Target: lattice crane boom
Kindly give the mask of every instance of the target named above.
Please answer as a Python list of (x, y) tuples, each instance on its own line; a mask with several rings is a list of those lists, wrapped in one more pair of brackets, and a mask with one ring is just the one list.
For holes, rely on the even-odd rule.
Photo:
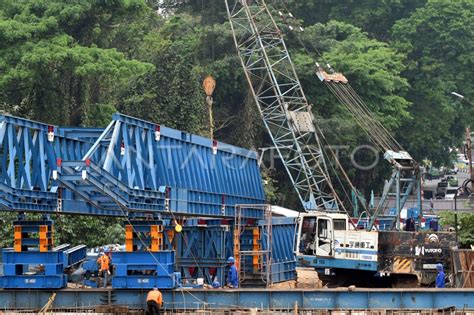
[(320, 140), (314, 124), (314, 118), (302, 88), (281, 33), (264, 1), (236, 0), (226, 0), (227, 11), (238, 53), (252, 94), (257, 105), (265, 126), (272, 140), (305, 210), (339, 210), (338, 200), (328, 174)]

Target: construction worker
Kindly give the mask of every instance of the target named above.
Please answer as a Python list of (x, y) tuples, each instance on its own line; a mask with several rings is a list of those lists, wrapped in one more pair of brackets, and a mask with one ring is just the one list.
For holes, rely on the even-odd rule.
[(436, 266), (436, 268), (438, 272), (438, 274), (436, 278), (436, 288), (445, 288), (445, 274), (443, 270), (443, 265), (439, 263)]
[(415, 219), (411, 217), (406, 220), (405, 231), (416, 231), (415, 220)]
[(148, 307), (147, 314), (150, 315), (159, 315), (162, 307), (163, 302), (162, 297), (162, 293), (157, 289), (159, 288), (155, 288), (147, 294), (147, 309)]
[(97, 262), (99, 266), (99, 277), (102, 277), (103, 281), (103, 287), (106, 288), (107, 286), (108, 281), (108, 277), (110, 274), (110, 258), (102, 252), (100, 252), (98, 260), (97, 258)]
[(213, 281), (212, 284), (212, 288), (216, 289), (219, 288), (221, 287), (219, 286), (221, 286), (217, 276), (215, 276)]
[(227, 263), (229, 266), (229, 270), (227, 278), (227, 286), (231, 288), (238, 288), (239, 282), (238, 277), (238, 273), (237, 268), (235, 265), (235, 260), (232, 256), (228, 258)]

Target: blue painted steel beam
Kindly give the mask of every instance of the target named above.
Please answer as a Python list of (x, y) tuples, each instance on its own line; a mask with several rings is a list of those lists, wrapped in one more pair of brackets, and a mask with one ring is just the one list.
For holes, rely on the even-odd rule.
[[(0, 116), (0, 175), (0, 205), (9, 211), (54, 212), (116, 216), (135, 211), (184, 214), (190, 216), (234, 217), (234, 204), (261, 204), (265, 202), (265, 198), (255, 152), (190, 134), (117, 113), (106, 129), (92, 128), (57, 127), (12, 116)], [(82, 179), (83, 164), (67, 165), (73, 161), (84, 161), (93, 160), (87, 179)], [(57, 171), (59, 158), (70, 171), (63, 174), (59, 181), (53, 179), (53, 173)], [(262, 212), (250, 208), (243, 211), (243, 218), (262, 218)], [(50, 138), (50, 133), (54, 133), (54, 140)], [(58, 204), (58, 193), (62, 201)]]
[[(64, 161), (60, 170), (60, 182), (71, 191), (77, 191), (79, 196), (96, 207), (105, 209), (104, 200), (127, 212), (150, 212), (166, 214), (172, 213), (180, 215), (234, 218), (234, 204), (264, 204), (265, 198), (255, 152), (183, 132), (121, 114), (115, 114), (112, 122), (80, 161)], [(243, 211), (243, 218), (263, 218), (263, 212), (252, 208), (248, 208)], [(100, 155), (96, 151), (100, 148), (104, 149)], [(93, 198), (101, 195), (101, 202)]]
[[(266, 290), (256, 289), (218, 290), (195, 290), (181, 290), (163, 291), (164, 308), (168, 310), (184, 309), (191, 310), (199, 308), (214, 309), (247, 309), (251, 308), (281, 310), (292, 310), (297, 302), (299, 310), (416, 310), (443, 309), (453, 307), (459, 310), (474, 310), (474, 289), (357, 289), (351, 292), (344, 289), (327, 289), (305, 290), (301, 289), (283, 290), (270, 289)], [(53, 292), (58, 292), (53, 304), (53, 309), (62, 308), (93, 308), (98, 305), (116, 304), (129, 306), (131, 308), (145, 308), (147, 290), (138, 290), (80, 289), (64, 289), (59, 291), (43, 290), (0, 290), (0, 309), (8, 310), (15, 309), (39, 309), (45, 305)]]
[(224, 284), (226, 277), (227, 258), (233, 255), (233, 233), (229, 226), (219, 225), (197, 226), (199, 222), (188, 222), (189, 225), (184, 226), (181, 234), (175, 235), (177, 247), (177, 262), (184, 279), (204, 278), (206, 283), (211, 284), (213, 280), (213, 276), (217, 276), (220, 283)]
[[(113, 252), (113, 263), (115, 266), (115, 273), (112, 278), (112, 286), (115, 288), (136, 288), (151, 289), (155, 287), (161, 289), (165, 288), (167, 289), (180, 287), (181, 279), (180, 273), (174, 272), (175, 266), (175, 251), (162, 251), (150, 253), (143, 251), (136, 251), (134, 252)], [(143, 274), (144, 271), (149, 272)]]
[[(4, 210), (11, 211), (52, 213), (57, 212), (76, 214), (105, 215), (117, 215), (118, 211), (112, 212), (103, 211), (102, 213), (81, 199), (76, 199), (74, 194), (66, 189), (61, 189), (58, 182), (52, 179), (52, 174), (57, 168), (57, 159), (69, 160), (67, 159), (78, 160), (84, 155), (102, 133), (104, 129), (92, 128), (73, 128), (53, 126), (21, 118), (5, 115), (0, 115), (0, 204)], [(102, 154), (102, 148), (97, 148), (95, 158)], [(54, 133), (54, 140), (48, 137), (49, 132)], [(58, 203), (58, 196), (59, 192), (63, 203)]]
[[(57, 247), (56, 250), (41, 252), (38, 250), (32, 250), (16, 252), (11, 249), (2, 249), (3, 265), (3, 274), (0, 278), (0, 287), (7, 288), (27, 288), (31, 289), (54, 288), (62, 288), (66, 286), (67, 282), (67, 275), (64, 273), (66, 268), (78, 263), (86, 258), (86, 245), (80, 245), (73, 248), (67, 248), (68, 246)], [(31, 266), (38, 266), (43, 265), (43, 271), (33, 274), (27, 273)]]
[(86, 245), (78, 245), (76, 246), (71, 248), (67, 248), (64, 252), (65, 257), (64, 259), (65, 265), (66, 267), (70, 267), (80, 262), (86, 258), (87, 254), (87, 249)]
[[(297, 226), (294, 218), (276, 217), (272, 219), (272, 230), (270, 278), (271, 283), (276, 283), (296, 279), (296, 269), (297, 261), (294, 252), (294, 248)], [(263, 233), (262, 249), (267, 250), (266, 246), (268, 242), (266, 240), (267, 235)], [(258, 222), (261, 227), (264, 231), (265, 220), (262, 220)], [(266, 264), (264, 268), (269, 268)]]
[(94, 128), (74, 127), (59, 127), (57, 131), (58, 131), (58, 136), (71, 139), (80, 140), (87, 142), (95, 143), (98, 138), (103, 132), (105, 128)]
[[(208, 138), (193, 134), (191, 134), (164, 126), (160, 126), (161, 135), (178, 141), (179, 142), (188, 142), (202, 146), (212, 149), (213, 144), (213, 140)], [(114, 121), (118, 121), (139, 127), (148, 130), (154, 131), (157, 124), (119, 113), (115, 113), (112, 117)], [(257, 153), (243, 148), (220, 142), (218, 142), (218, 147), (220, 151), (224, 151), (232, 154), (237, 155), (248, 158), (257, 159)]]

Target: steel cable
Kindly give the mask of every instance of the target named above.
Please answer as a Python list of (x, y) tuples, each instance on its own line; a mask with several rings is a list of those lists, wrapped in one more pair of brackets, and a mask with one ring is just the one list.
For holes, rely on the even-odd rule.
[(383, 130), (378, 127), (377, 121), (370, 116), (366, 111), (355, 102), (351, 94), (345, 92), (345, 84), (339, 83), (331, 83), (337, 87), (336, 88), (342, 97), (339, 99), (342, 99), (342, 104), (352, 112), (354, 116), (358, 118), (359, 124), (366, 132), (368, 134), (374, 136), (372, 137), (375, 141), (374, 144), (379, 144), (386, 151), (390, 149), (393, 149), (393, 145)]
[[(353, 115), (372, 141), (378, 146), (386, 151), (389, 150), (397, 151), (402, 150), (402, 147), (384, 126), (380, 122), (374, 114), (356, 92), (348, 83), (339, 85), (333, 81), (326, 85), (329, 86), (334, 83), (335, 87), (331, 91), (339, 100), (344, 105), (348, 108)], [(299, 29), (289, 25), (289, 21), (285, 18), (283, 13), (279, 12), (284, 23), (288, 26), (290, 31), (294, 34), (294, 38), (298, 41), (307, 53), (311, 54), (309, 49), (299, 36), (296, 35), (296, 30)], [(322, 53), (310, 42), (310, 44), (313, 49), (326, 64), (327, 62)], [(282, 4), (288, 15), (291, 19), (295, 19), (283, 2)], [(298, 28), (303, 32), (304, 28)]]

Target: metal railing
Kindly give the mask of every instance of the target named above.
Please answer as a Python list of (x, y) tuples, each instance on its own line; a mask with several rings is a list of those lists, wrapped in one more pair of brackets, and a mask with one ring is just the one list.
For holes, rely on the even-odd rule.
[[(455, 209), (454, 204), (454, 200), (445, 200), (433, 199), (432, 201), (428, 200), (424, 200), (422, 203), (423, 212), (432, 210), (436, 212), (439, 211), (450, 211)], [(473, 201), (468, 198), (458, 198), (457, 203), (457, 211), (474, 211), (474, 205)], [(417, 207), (417, 200), (413, 198), (409, 198), (405, 204), (405, 208)], [(390, 199), (387, 204), (385, 208), (391, 208), (395, 207), (395, 200)], [(375, 204), (378, 204), (380, 198), (375, 198)]]

